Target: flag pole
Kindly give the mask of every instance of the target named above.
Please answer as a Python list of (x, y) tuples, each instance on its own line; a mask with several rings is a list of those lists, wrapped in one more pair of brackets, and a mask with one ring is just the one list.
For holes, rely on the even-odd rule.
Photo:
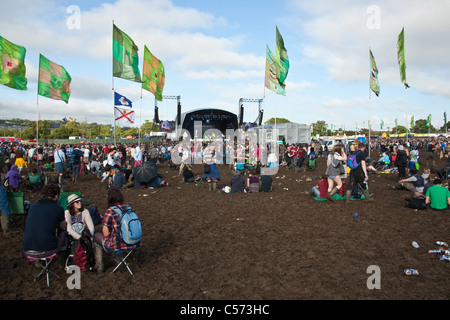
[(38, 131), (39, 123), (39, 113), (38, 102), (38, 98), (39, 94), (37, 92), (36, 108), (37, 113), (36, 117), (37, 115), (36, 128), (36, 142), (37, 146), (39, 142), (39, 135)]
[(139, 119), (140, 117), (140, 122), (138, 130), (139, 134), (138, 139), (138, 145), (140, 145), (141, 133), (142, 117), (142, 87), (141, 85), (141, 89), (140, 104), (140, 114)]
[[(112, 59), (112, 79), (112, 85), (113, 103), (113, 117), (114, 135), (114, 145), (116, 145), (116, 129), (115, 112), (114, 94), (114, 66), (113, 68), (114, 62), (114, 56)], [(113, 28), (114, 30), (114, 20), (112, 20)]]

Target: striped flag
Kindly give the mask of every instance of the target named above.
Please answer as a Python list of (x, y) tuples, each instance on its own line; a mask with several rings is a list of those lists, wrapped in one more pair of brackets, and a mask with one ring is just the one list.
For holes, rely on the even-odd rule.
[(12, 43), (6, 39), (0, 36), (0, 83), (14, 89), (21, 90), (27, 90), (27, 80), (25, 76), (26, 72), (26, 68), (24, 62), (25, 57), (26, 53), (26, 49), (23, 47)]

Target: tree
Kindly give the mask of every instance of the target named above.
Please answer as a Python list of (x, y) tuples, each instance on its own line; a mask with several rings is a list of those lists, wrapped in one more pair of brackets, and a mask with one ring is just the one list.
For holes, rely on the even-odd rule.
[(271, 118), (264, 123), (265, 124), (275, 124), (275, 119), (277, 124), (282, 123), (287, 123), (291, 122), (287, 119), (283, 118)]
[(325, 121), (318, 121), (312, 124), (313, 130), (312, 134), (316, 134), (325, 135), (327, 134), (327, 128), (328, 126)]
[(427, 120), (425, 119), (420, 119), (416, 121), (414, 127), (411, 128), (412, 132), (417, 133), (428, 133), (429, 131), (432, 133), (436, 132), (436, 129), (435, 129), (432, 124), (429, 129), (427, 126)]

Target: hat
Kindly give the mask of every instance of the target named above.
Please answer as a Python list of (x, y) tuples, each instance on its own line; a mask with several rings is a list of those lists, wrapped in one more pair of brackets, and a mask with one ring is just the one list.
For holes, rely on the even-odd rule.
[(240, 171), (239, 170), (235, 170), (233, 173), (234, 176), (239, 176), (240, 175)]
[(404, 149), (403, 145), (399, 145), (398, 148), (398, 150), (404, 150)]
[(68, 199), (68, 206), (75, 202), (79, 200), (81, 201), (81, 199), (78, 195), (74, 194), (70, 194), (72, 195), (69, 195), (67, 199)]

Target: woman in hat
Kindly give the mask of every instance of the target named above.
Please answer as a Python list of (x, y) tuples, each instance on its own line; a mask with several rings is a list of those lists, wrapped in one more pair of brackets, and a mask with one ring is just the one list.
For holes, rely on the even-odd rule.
[(87, 227), (92, 238), (94, 235), (94, 226), (89, 210), (85, 209), (82, 203), (82, 199), (76, 194), (71, 194), (68, 198), (68, 206), (65, 212), (65, 219), (67, 223), (67, 232), (73, 239), (78, 240), (81, 236), (83, 230)]

